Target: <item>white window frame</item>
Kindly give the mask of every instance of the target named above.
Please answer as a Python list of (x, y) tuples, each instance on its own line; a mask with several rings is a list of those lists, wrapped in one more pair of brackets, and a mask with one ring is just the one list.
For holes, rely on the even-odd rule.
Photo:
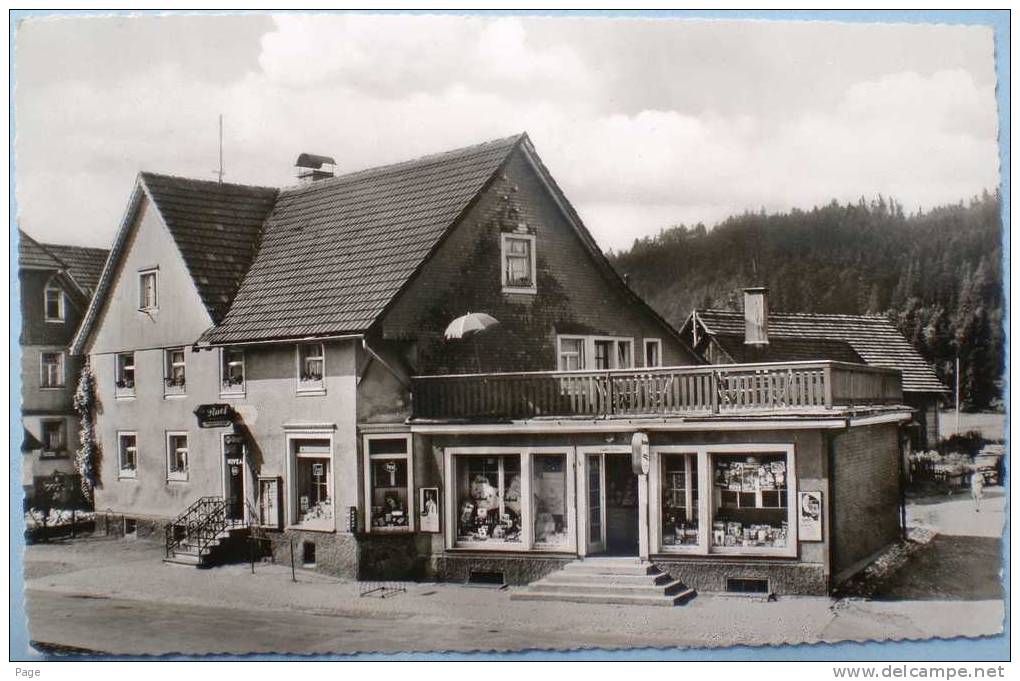
[[(222, 397), (243, 397), (246, 392), (246, 382), (247, 378), (246, 369), (246, 354), (243, 348), (224, 347), (220, 348), (219, 365), (219, 392)], [(227, 357), (229, 352), (233, 352), (240, 353), (241, 383), (237, 386), (225, 384), (227, 363)]]
[[(646, 368), (663, 367), (662, 344), (662, 340), (659, 338), (648, 338), (646, 337), (643, 342), (643, 347), (644, 351), (643, 356), (643, 363)], [(657, 363), (653, 365), (648, 365), (648, 352), (649, 346), (656, 346)]]
[[(540, 447), (473, 447), (449, 447), (444, 449), (444, 494), (445, 549), (451, 551), (478, 551), (502, 553), (511, 552), (558, 553), (577, 554), (577, 518), (575, 468), (575, 448), (562, 446)], [(521, 455), (521, 543), (485, 545), (485, 543), (457, 544), (457, 526), (458, 500), (456, 496), (455, 465), (457, 457), (486, 457), (512, 455)], [(533, 454), (565, 455), (568, 535), (570, 542), (563, 546), (547, 545), (534, 546), (534, 502), (532, 494)]]
[[(173, 397), (186, 395), (187, 390), (187, 349), (183, 347), (165, 348), (164, 353), (164, 397)], [(184, 383), (179, 386), (172, 386), (168, 383), (176, 366), (181, 366), (184, 370)], [(174, 363), (172, 359), (174, 353), (180, 352), (182, 359), (180, 363)]]
[[(533, 294), (537, 293), (537, 274), (536, 237), (532, 234), (508, 232), (501, 234), (501, 248), (500, 267), (502, 292), (507, 293), (516, 293)], [(508, 242), (511, 238), (529, 242), (530, 265), (532, 284), (528, 286), (518, 286), (512, 285), (508, 282), (507, 259), (509, 253)]]
[[(118, 473), (118, 479), (137, 479), (138, 467), (138, 435), (136, 431), (117, 431)], [(134, 437), (134, 468), (125, 468), (125, 449), (123, 442), (124, 437)]]
[[(144, 312), (154, 312), (159, 310), (159, 272), (158, 268), (150, 268), (138, 271), (138, 310)], [(146, 305), (145, 279), (149, 276), (153, 276), (153, 296), (154, 300), (151, 305)]]
[[(122, 352), (114, 354), (114, 385), (116, 398), (133, 398), (136, 393), (137, 380), (136, 359), (136, 352)], [(132, 385), (122, 387), (117, 384), (122, 381), (122, 371), (130, 366), (132, 377)], [(131, 356), (130, 364), (122, 364), (122, 357)]]
[[(168, 482), (188, 482), (190, 471), (190, 436), (188, 431), (166, 431), (165, 435), (166, 469), (166, 478)], [(176, 449), (171, 452), (171, 438), (184, 436), (186, 443), (185, 452), (184, 471), (171, 471), (171, 456), (177, 453)]]
[[(285, 442), (286, 448), (286, 494), (285, 523), (288, 528), (321, 532), (336, 532), (339, 510), (335, 493), (334, 477), (336, 473), (335, 458), (334, 431), (330, 429), (309, 429), (307, 430), (290, 430), (286, 432)], [(333, 504), (333, 517), (331, 526), (311, 524), (298, 521), (297, 464), (297, 458), (328, 458), (330, 470), (327, 479), (327, 491)], [(329, 442), (329, 456), (317, 454), (302, 455), (295, 451), (295, 440), (321, 440)]]
[[(651, 551), (658, 554), (687, 553), (700, 555), (727, 556), (797, 557), (799, 551), (796, 506), (798, 486), (796, 467), (795, 445), (787, 443), (737, 443), (733, 444), (651, 446), (651, 458), (649, 474), (649, 506)], [(787, 521), (788, 525), (787, 546), (779, 548), (771, 547), (712, 547), (710, 531), (714, 518), (714, 483), (712, 469), (712, 459), (714, 455), (730, 455), (735, 454), (782, 454), (786, 456)], [(698, 546), (662, 545), (661, 494), (661, 458), (662, 454), (695, 454), (697, 458), (699, 495), (698, 508)]]
[[(580, 370), (587, 371), (605, 371), (594, 367), (596, 341), (604, 341), (612, 343), (610, 358), (611, 362), (609, 369), (630, 369), (635, 368), (634, 337), (616, 336), (598, 336), (571, 334), (557, 335), (557, 351), (556, 366), (558, 371), (562, 354), (562, 344), (561, 339), (576, 340), (584, 340), (583, 362)], [(622, 343), (629, 346), (630, 366), (619, 366), (619, 347)]]
[[(53, 278), (46, 283), (44, 290), (44, 317), (46, 322), (51, 323), (62, 323), (66, 321), (66, 297), (63, 288), (56, 283)], [(49, 297), (54, 291), (57, 295), (57, 317), (51, 317), (49, 313)]]
[[(295, 346), (295, 357), (297, 393), (307, 395), (322, 395), (326, 393), (326, 356), (325, 343), (317, 342), (310, 342), (308, 343), (300, 343)], [(301, 351), (302, 347), (318, 345), (321, 351), (322, 373), (322, 378), (318, 381), (302, 381), (301, 377), (303, 366)]]
[[(417, 520), (416, 505), (416, 490), (414, 485), (413, 464), (413, 436), (409, 433), (401, 432), (367, 434), (363, 436), (364, 476), (363, 480), (365, 507), (363, 515), (366, 532), (383, 534), (388, 533), (400, 533), (415, 532)], [(371, 509), (372, 503), (371, 462), (377, 460), (390, 460), (401, 459), (406, 462), (407, 474), (408, 502), (408, 525), (404, 527), (380, 528), (372, 527)], [(405, 439), (405, 452), (401, 454), (370, 454), (370, 442), (377, 440), (395, 440)]]
[[(567, 355), (573, 356), (576, 354), (578, 361), (578, 370), (584, 370), (586, 364), (587, 346), (586, 337), (577, 335), (557, 335), (557, 362), (556, 366), (558, 371), (571, 371), (568, 369), (564, 369), (562, 360)], [(580, 341), (581, 345), (578, 353), (571, 352), (567, 353), (564, 349), (564, 341)]]
[[(66, 386), (66, 356), (64, 352), (58, 349), (44, 350), (40, 352), (40, 381), (39, 385), (41, 390), (63, 390)], [(44, 361), (47, 355), (53, 355), (57, 356), (58, 360), (56, 364), (57, 370), (57, 383), (48, 383), (48, 368), (50, 365)]]

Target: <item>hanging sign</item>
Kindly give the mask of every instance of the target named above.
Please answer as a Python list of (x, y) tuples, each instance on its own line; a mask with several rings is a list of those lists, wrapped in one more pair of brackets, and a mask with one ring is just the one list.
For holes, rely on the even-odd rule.
[(650, 464), (650, 457), (649, 442), (647, 434), (642, 432), (635, 432), (632, 437), (632, 466), (633, 472), (637, 475), (648, 475)]
[(196, 417), (200, 428), (209, 428), (228, 427), (234, 424), (235, 413), (230, 404), (204, 404), (199, 406), (193, 411)]
[(822, 491), (803, 491), (799, 492), (798, 517), (799, 539), (805, 541), (822, 541)]

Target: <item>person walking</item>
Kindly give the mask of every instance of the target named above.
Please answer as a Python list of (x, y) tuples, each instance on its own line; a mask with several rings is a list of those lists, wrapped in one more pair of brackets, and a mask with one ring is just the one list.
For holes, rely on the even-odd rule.
[(983, 497), (984, 477), (983, 473), (979, 470), (973, 470), (971, 477), (971, 493), (974, 500), (976, 512), (980, 512), (980, 504)]

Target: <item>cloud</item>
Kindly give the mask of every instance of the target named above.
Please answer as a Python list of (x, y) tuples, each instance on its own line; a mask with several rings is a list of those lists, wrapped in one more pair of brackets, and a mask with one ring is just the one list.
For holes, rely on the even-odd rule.
[[(910, 208), (956, 201), (997, 185), (996, 112), (987, 48), (969, 28), (876, 27), (870, 44), (866, 26), (825, 25), (823, 39), (802, 25), (693, 22), (635, 22), (507, 17), (350, 15), (280, 15), (248, 45), (230, 45), (229, 54), (250, 56), (217, 68), (218, 79), (201, 78), (195, 57), (179, 62), (163, 57), (147, 66), (105, 70), (90, 77), (36, 79), (16, 92), (18, 198), (23, 226), (41, 239), (106, 245), (111, 240), (136, 171), (146, 169), (210, 178), (217, 160), (216, 119), (223, 112), (227, 180), (276, 185), (291, 183), (293, 159), (301, 150), (334, 155), (343, 170), (354, 170), (528, 130), (546, 163), (603, 246), (618, 249), (676, 222), (712, 222), (749, 209), (785, 209), (879, 194), (894, 196)], [(47, 59), (47, 51), (60, 50), (60, 41), (51, 39), (18, 51), (19, 62)], [(785, 58), (769, 55), (785, 39), (791, 45)]]

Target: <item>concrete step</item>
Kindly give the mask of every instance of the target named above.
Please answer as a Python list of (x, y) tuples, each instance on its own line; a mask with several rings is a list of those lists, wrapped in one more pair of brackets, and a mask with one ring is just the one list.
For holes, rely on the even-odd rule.
[(569, 563), (564, 566), (563, 571), (573, 573), (608, 575), (650, 575), (660, 573), (659, 569), (650, 563), (609, 561), (605, 560), (582, 560)]
[(587, 584), (647, 585), (651, 584), (664, 585), (674, 580), (668, 573), (660, 572), (653, 572), (649, 574), (604, 574), (571, 570), (562, 570), (548, 575), (544, 580), (554, 580), (560, 583)]
[(597, 604), (640, 605), (670, 607), (683, 604), (695, 594), (692, 588), (679, 593), (670, 595), (659, 594), (654, 596), (644, 595), (635, 595), (587, 593), (564, 593), (537, 589), (517, 592), (511, 594), (511, 600), (522, 601), (552, 601)]
[(635, 596), (642, 596), (657, 597), (673, 595), (688, 589), (680, 580), (674, 580), (664, 584), (614, 584), (594, 583), (582, 584), (557, 581), (551, 578), (547, 578), (535, 583), (529, 587), (529, 591), (548, 592), (568, 594), (617, 595), (626, 597)]
[(182, 553), (178, 553), (170, 555), (172, 556), (163, 559), (163, 562), (168, 563), (191, 566), (194, 567), (202, 566), (205, 562), (200, 558), (194, 554)]

